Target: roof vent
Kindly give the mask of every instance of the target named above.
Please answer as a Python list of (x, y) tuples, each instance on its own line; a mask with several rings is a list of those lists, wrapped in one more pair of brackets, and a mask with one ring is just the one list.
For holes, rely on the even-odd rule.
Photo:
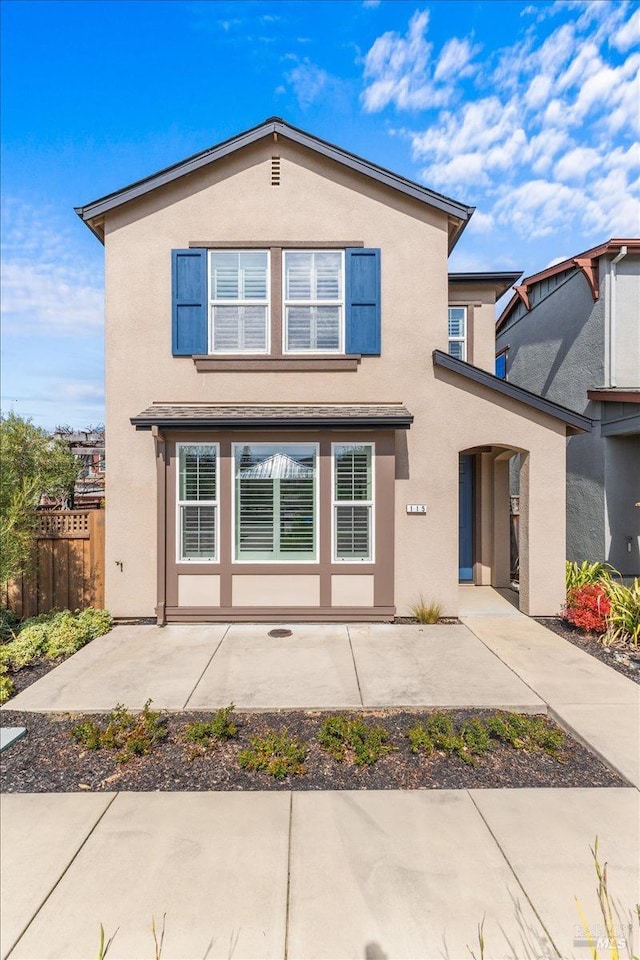
[(271, 186), (280, 186), (281, 179), (280, 156), (272, 156), (271, 161)]

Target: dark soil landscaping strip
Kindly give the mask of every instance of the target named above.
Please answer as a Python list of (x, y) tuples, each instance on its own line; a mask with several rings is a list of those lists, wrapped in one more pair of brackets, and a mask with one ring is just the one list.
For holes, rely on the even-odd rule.
[(640, 685), (640, 649), (626, 644), (619, 644), (607, 647), (603, 646), (597, 635), (585, 633), (560, 618), (545, 618), (535, 617), (536, 621), (582, 650)]
[[(406, 730), (431, 716), (428, 711), (391, 711), (359, 712), (359, 716), (385, 726), (395, 749), (370, 766), (356, 766), (352, 761), (336, 762), (315, 740), (327, 713), (300, 711), (281, 713), (235, 713), (239, 736), (216, 745), (210, 752), (190, 760), (188, 746), (182, 738), (187, 723), (212, 719), (213, 713), (167, 714), (167, 737), (155, 745), (152, 753), (118, 764), (114, 753), (104, 748), (92, 752), (73, 741), (70, 731), (80, 719), (80, 715), (29, 713), (5, 710), (0, 714), (1, 725), (26, 727), (28, 735), (2, 754), (0, 785), (3, 792), (138, 791), (408, 789), (432, 789), (514, 787), (623, 787), (628, 785), (585, 748), (566, 736), (560, 760), (541, 752), (531, 752), (499, 744), (480, 757), (477, 766), (471, 766), (458, 757), (436, 753), (430, 757), (411, 753)], [(283, 728), (307, 744), (306, 773), (277, 780), (267, 774), (243, 769), (236, 760), (240, 751), (248, 747), (250, 738)], [(449, 712), (457, 724), (472, 717), (488, 717), (493, 711), (463, 710)], [(104, 722), (105, 716), (91, 715), (97, 723)]]

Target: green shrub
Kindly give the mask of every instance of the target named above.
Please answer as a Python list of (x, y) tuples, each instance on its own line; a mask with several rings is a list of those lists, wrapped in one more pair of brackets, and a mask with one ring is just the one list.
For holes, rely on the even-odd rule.
[(441, 605), (436, 602), (427, 603), (421, 593), (418, 601), (410, 607), (412, 613), (418, 622), (424, 624), (433, 624), (437, 623), (441, 615)]
[(24, 621), (20, 630), (9, 643), (5, 644), (2, 656), (13, 669), (18, 670), (29, 665), (36, 659), (44, 656), (52, 661), (74, 653), (87, 643), (111, 629), (112, 619), (108, 611), (89, 608), (82, 611), (55, 611), (37, 616)]
[(150, 709), (151, 700), (147, 700), (141, 712), (135, 715), (121, 704), (117, 704), (108, 717), (103, 730), (93, 719), (87, 718), (74, 726), (71, 732), (73, 738), (88, 749), (94, 750), (102, 748), (119, 751), (115, 759), (120, 763), (126, 762), (134, 756), (149, 754), (157, 743), (167, 736), (166, 721), (161, 714)]
[(517, 749), (522, 749), (528, 751), (541, 751), (558, 758), (560, 754), (565, 741), (564, 734), (560, 730), (551, 728), (547, 723), (545, 718), (540, 716), (498, 712), (490, 717), (485, 721), (487, 729), (492, 739), (508, 744)]
[(372, 765), (384, 755), (392, 751), (393, 747), (388, 744), (389, 732), (382, 726), (369, 724), (359, 717), (348, 717), (344, 713), (326, 718), (317, 736), (318, 741), (331, 755), (336, 760), (342, 763), (351, 752), (356, 765)]
[(11, 640), (19, 628), (19, 618), (11, 611), (5, 608), (0, 608), (0, 641), (4, 641)]
[(600, 583), (609, 583), (614, 576), (620, 577), (619, 572), (609, 564), (599, 561), (592, 562), (585, 560), (581, 563), (566, 560), (566, 587), (567, 591), (589, 585)]
[(6, 702), (12, 695), (14, 687), (12, 680), (8, 675), (6, 665), (0, 663), (0, 705)]
[(610, 608), (607, 618), (607, 629), (602, 641), (607, 645), (616, 642), (622, 642), (633, 643), (636, 647), (640, 641), (640, 582), (636, 577), (632, 586), (628, 587), (623, 584), (612, 581), (605, 585), (606, 593), (610, 604)]
[(251, 738), (249, 747), (241, 751), (238, 755), (238, 762), (243, 768), (265, 772), (277, 779), (281, 780), (290, 775), (299, 775), (307, 772), (304, 763), (307, 751), (306, 744), (302, 743), (294, 736), (289, 735), (288, 731), (285, 727), (282, 731), (269, 730), (264, 735)]
[(475, 718), (464, 722), (458, 732), (455, 728), (452, 717), (447, 713), (436, 712), (427, 719), (426, 724), (418, 723), (407, 732), (412, 752), (417, 753), (421, 751), (429, 755), (436, 751), (456, 755), (466, 763), (475, 765), (476, 757), (490, 748), (490, 737), (483, 724), (481, 719)]
[(234, 707), (233, 703), (227, 707), (219, 709), (211, 721), (195, 721), (188, 724), (185, 729), (182, 736), (185, 742), (191, 746), (191, 752), (193, 756), (207, 752), (221, 741), (227, 740), (237, 736), (238, 729), (237, 725), (232, 718)]

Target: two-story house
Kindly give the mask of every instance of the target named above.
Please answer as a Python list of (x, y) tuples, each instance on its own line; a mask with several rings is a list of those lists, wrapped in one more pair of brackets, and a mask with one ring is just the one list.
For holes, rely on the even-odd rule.
[(498, 320), (496, 340), (500, 370), (510, 381), (584, 414), (596, 421), (593, 432), (569, 438), (567, 446), (567, 557), (573, 560), (606, 560), (625, 576), (640, 576), (640, 338), (640, 238), (610, 240), (522, 280)]
[(448, 275), (447, 260), (474, 210), (274, 118), (76, 211), (106, 247), (106, 356), (107, 496), (106, 603), (116, 617), (157, 615), (159, 621), (388, 619), (407, 614), (420, 595), (440, 603), (445, 614), (457, 613), (459, 578), (503, 587), (509, 580), (509, 458), (522, 453), (522, 514), (521, 607), (530, 614), (555, 614), (564, 598), (566, 433), (590, 429), (590, 420), (494, 377), (494, 302), (518, 277), (514, 273)]

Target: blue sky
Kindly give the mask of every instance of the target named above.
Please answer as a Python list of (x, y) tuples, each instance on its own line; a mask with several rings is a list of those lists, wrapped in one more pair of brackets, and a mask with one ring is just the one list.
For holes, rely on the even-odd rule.
[(629, 0), (559, 0), (555, 2), (354, 0), (290, 2), (170, 2), (6, 0), (2, 4), (2, 152), (3, 326), (2, 410), (13, 410), (48, 428), (64, 422), (79, 428), (103, 420), (103, 249), (72, 209), (275, 115), (478, 209), (451, 260), (452, 270), (521, 269), (528, 274), (609, 238), (640, 234), (638, 123), (640, 119), (640, 4)]

